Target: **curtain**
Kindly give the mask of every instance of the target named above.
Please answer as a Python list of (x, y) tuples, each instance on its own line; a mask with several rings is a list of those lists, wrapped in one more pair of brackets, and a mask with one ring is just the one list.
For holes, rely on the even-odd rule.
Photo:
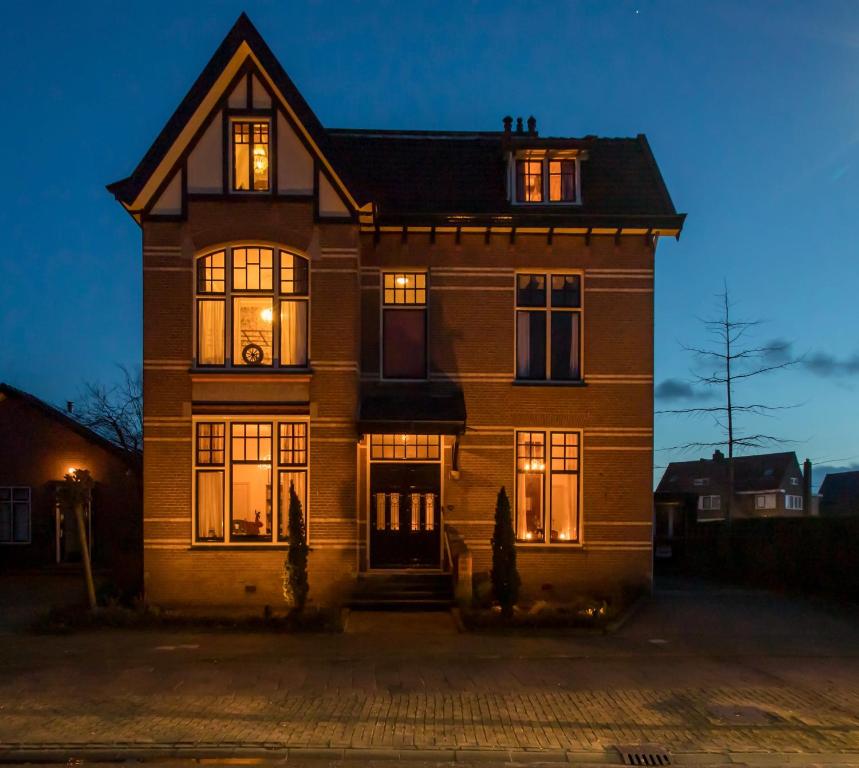
[(519, 540), (525, 540), (527, 531), (526, 510), (526, 476), (520, 472), (517, 477), (517, 492), (516, 515), (516, 538)]
[(288, 366), (307, 366), (307, 317), (308, 303), (304, 301), (296, 301), (290, 300), (281, 302), (281, 337), (280, 364)]
[(223, 523), (224, 519), (223, 498), (224, 491), (223, 484), (223, 471), (202, 471), (197, 473), (197, 538), (223, 539)]
[(224, 363), (225, 334), (224, 315), (224, 302), (219, 300), (199, 300), (198, 305), (198, 363), (204, 365), (219, 365)]
[(517, 312), (517, 378), (527, 378), (531, 375), (530, 366), (531, 353), (530, 334), (530, 313), (526, 312)]
[(580, 378), (580, 354), (579, 350), (580, 340), (580, 332), (579, 328), (581, 315), (576, 312), (572, 313), (571, 321), (570, 358), (569, 363), (570, 379), (574, 380)]

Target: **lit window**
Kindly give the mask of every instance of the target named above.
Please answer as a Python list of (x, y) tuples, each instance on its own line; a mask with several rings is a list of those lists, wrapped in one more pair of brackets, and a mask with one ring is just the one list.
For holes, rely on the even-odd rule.
[[(571, 543), (579, 541), (580, 497), (580, 433), (563, 431), (545, 433), (541, 431), (519, 431), (516, 436), (517, 485), (516, 490), (516, 538), (523, 543)], [(546, 442), (547, 433), (549, 442), (547, 462)], [(549, 493), (548, 504), (545, 499), (545, 493)]]
[(230, 539), (266, 539), (271, 537), (272, 525), (272, 425), (268, 423), (232, 423), (231, 428), (231, 490)]
[(549, 202), (576, 202), (576, 180), (575, 173), (576, 165), (575, 160), (549, 160)]
[(699, 502), (698, 509), (705, 511), (720, 510), (721, 506), (721, 499), (719, 495), (704, 495), (699, 497)]
[(425, 379), (427, 370), (426, 328), (427, 278), (426, 273), (383, 273), (382, 346), (383, 377), (397, 379)]
[[(268, 247), (240, 246), (201, 256), (197, 261), (197, 364), (201, 366), (225, 366), (227, 353), (233, 366), (273, 366), (306, 368), (308, 363), (309, 269), (307, 259), (291, 252)], [(230, 343), (225, 344), (229, 326)], [(228, 287), (226, 277), (228, 273), (231, 278)]]
[(516, 295), (516, 376), (521, 380), (575, 381), (581, 379), (581, 276), (577, 274), (518, 274), (517, 278)]
[(31, 541), (31, 491), (29, 487), (0, 487), (0, 544), (25, 544)]
[[(195, 426), (195, 484), (196, 508), (195, 539), (200, 542), (282, 542), (288, 540), (289, 490), (293, 487), (301, 505), (306, 527), (307, 513), (308, 424), (304, 421), (258, 422), (197, 422)], [(275, 508), (278, 512), (277, 522), (272, 521)], [(225, 435), (229, 427), (229, 440)]]
[(370, 436), (371, 456), (372, 460), (395, 461), (439, 461), (441, 450), (441, 443), (439, 435), (415, 434), (379, 434)]
[(233, 121), (232, 126), (233, 183), (233, 191), (269, 191), (270, 146), (268, 122)]
[(543, 164), (541, 160), (518, 160), (517, 165), (517, 175), (516, 180), (517, 200), (521, 202), (543, 202)]

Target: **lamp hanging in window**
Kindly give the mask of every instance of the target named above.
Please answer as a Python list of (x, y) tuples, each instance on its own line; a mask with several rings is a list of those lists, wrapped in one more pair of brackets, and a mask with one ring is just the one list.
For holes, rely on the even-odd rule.
[(266, 147), (258, 144), (254, 146), (253, 155), (253, 161), (255, 174), (260, 175), (266, 173), (268, 166), (268, 159)]

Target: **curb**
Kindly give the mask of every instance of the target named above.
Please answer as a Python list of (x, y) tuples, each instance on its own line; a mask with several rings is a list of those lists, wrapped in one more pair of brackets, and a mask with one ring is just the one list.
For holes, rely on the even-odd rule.
[(33, 764), (69, 764), (73, 759), (90, 763), (179, 761), (183, 760), (199, 764), (235, 764), (248, 765), (300, 761), (340, 762), (364, 765), (372, 762), (409, 763), (458, 763), (469, 764), (500, 763), (511, 765), (621, 765), (619, 755), (613, 750), (586, 752), (559, 750), (539, 750), (460, 748), (418, 748), (388, 749), (382, 748), (284, 747), (274, 744), (268, 745), (212, 744), (208, 745), (118, 743), (114, 744), (90, 744), (0, 745), (0, 764), (28, 763)]

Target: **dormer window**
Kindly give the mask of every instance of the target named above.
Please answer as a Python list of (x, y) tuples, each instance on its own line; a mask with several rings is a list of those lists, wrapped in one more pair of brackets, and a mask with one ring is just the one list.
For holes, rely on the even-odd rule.
[(232, 162), (232, 191), (262, 192), (270, 190), (270, 127), (268, 121), (257, 121), (237, 120), (232, 122), (231, 140)]
[(533, 203), (566, 204), (575, 204), (579, 202), (579, 191), (577, 159), (573, 156), (567, 157), (530, 155), (515, 160), (514, 202), (526, 204)]

